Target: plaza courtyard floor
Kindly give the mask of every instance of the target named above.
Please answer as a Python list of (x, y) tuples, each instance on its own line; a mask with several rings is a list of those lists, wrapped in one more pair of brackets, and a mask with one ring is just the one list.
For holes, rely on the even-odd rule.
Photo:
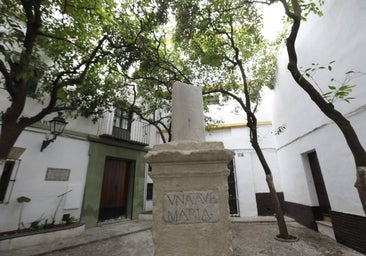
[[(0, 255), (6, 256), (11, 255), (25, 256), (30, 255), (67, 256), (79, 256), (90, 255), (101, 256), (105, 255), (112, 256), (153, 256), (153, 244), (151, 234), (151, 221), (126, 221), (119, 223), (115, 223), (89, 229), (85, 231), (79, 236), (50, 244), (46, 244), (9, 251), (0, 251)], [(274, 239), (275, 235), (278, 234), (276, 221), (244, 221), (244, 222), (232, 222), (233, 244), (233, 256), (264, 256), (268, 255), (279, 256), (315, 256), (319, 255), (336, 256), (341, 255), (350, 256), (363, 255), (338, 243), (332, 239), (324, 235), (309, 229), (293, 221), (287, 223), (290, 234), (295, 235), (300, 239), (296, 242), (281, 242)]]

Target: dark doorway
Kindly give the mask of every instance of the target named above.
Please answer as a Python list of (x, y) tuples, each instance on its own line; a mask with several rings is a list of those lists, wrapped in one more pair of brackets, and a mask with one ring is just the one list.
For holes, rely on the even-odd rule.
[(107, 158), (105, 164), (100, 205), (99, 216), (98, 220), (103, 221), (109, 219), (126, 218), (127, 214), (127, 204), (129, 184), (130, 162), (125, 160), (111, 158)]
[(327, 193), (326, 188), (322, 174), (320, 166), (316, 152), (314, 151), (315, 152), (308, 153), (308, 157), (311, 171), (313, 178), (316, 191), (319, 203), (320, 212), (323, 218), (325, 217), (329, 217), (329, 210), (331, 209), (330, 204)]
[(237, 195), (236, 182), (234, 166), (233, 160), (228, 164), (228, 168), (230, 171), (230, 173), (228, 177), (228, 187), (229, 199), (229, 203), (230, 215), (236, 216), (239, 215), (238, 212), (238, 202)]

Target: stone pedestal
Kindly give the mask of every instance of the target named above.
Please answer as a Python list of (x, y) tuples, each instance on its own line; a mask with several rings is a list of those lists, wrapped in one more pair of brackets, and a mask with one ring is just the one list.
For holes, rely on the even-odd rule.
[(146, 161), (153, 167), (150, 176), (154, 181), (153, 202), (153, 223), (152, 234), (155, 247), (155, 256), (227, 256), (232, 255), (231, 233), (229, 214), (227, 177), (230, 173), (226, 165), (233, 159), (234, 153), (224, 148), (222, 142), (204, 142), (181, 141), (155, 146), (146, 156)]

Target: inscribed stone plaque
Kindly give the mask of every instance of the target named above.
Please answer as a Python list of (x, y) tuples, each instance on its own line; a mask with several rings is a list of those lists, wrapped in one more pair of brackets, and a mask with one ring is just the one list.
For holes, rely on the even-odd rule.
[(209, 223), (218, 222), (220, 216), (219, 212), (218, 199), (218, 192), (210, 190), (208, 191), (201, 191), (173, 192), (165, 193), (164, 198), (164, 206), (163, 204), (164, 213), (163, 213), (165, 222), (175, 224), (202, 223)]
[(70, 169), (52, 168), (48, 168), (46, 173), (45, 180), (48, 181), (69, 181)]

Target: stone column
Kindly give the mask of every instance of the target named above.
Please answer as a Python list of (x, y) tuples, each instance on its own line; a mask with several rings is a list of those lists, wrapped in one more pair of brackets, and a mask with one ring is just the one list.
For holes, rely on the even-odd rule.
[(200, 141), (204, 141), (205, 139), (204, 119), (203, 114), (202, 91), (200, 87), (197, 87), (179, 82), (175, 82), (173, 87), (172, 94), (172, 140), (175, 141), (187, 140)]
[(204, 133), (202, 103), (202, 96), (200, 88), (180, 83), (176, 83), (173, 88), (173, 137), (176, 141), (161, 145), (155, 145), (148, 153), (145, 158), (152, 168), (150, 175), (154, 182), (153, 197), (153, 220), (152, 235), (155, 248), (154, 256), (227, 256), (232, 255), (231, 233), (229, 214), (227, 177), (230, 173), (226, 165), (233, 159), (234, 153), (226, 149), (221, 142), (204, 142)]

